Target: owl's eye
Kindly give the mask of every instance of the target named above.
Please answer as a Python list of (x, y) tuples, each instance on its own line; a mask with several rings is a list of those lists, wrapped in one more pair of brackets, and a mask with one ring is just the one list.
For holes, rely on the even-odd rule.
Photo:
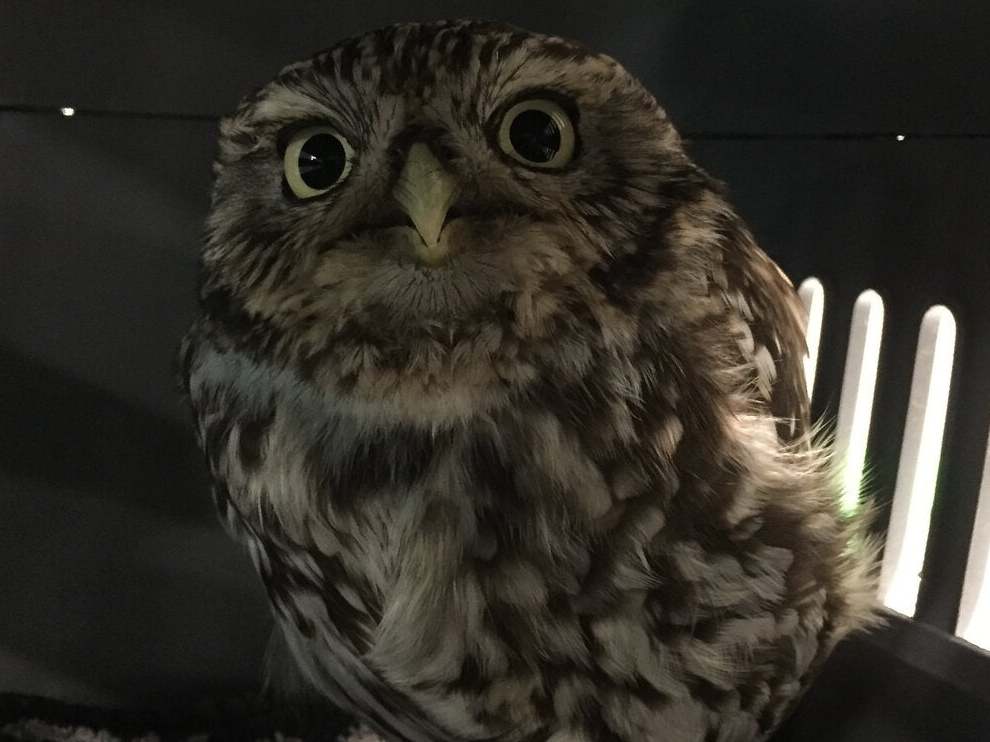
[(498, 132), (498, 144), (505, 153), (523, 163), (537, 168), (556, 169), (564, 167), (574, 156), (576, 138), (572, 119), (558, 103), (545, 99), (529, 99), (516, 104), (505, 113)]
[(348, 142), (331, 128), (323, 126), (312, 126), (294, 133), (286, 146), (283, 157), (284, 175), (289, 187), (295, 196), (302, 199), (311, 198), (325, 193), (345, 178), (350, 170), (353, 151)]

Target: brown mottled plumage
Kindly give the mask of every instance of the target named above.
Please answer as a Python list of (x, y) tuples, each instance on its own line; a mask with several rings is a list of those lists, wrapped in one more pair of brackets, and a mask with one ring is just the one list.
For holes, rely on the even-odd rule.
[(613, 60), (566, 41), (490, 23), (459, 22), (394, 26), (348, 40), (284, 71), (223, 121), (202, 282), (202, 314), (182, 345), (182, 370), (226, 524), (247, 544), (268, 589), (285, 639), (307, 683), (394, 741), (741, 742), (766, 738), (839, 638), (873, 620), (872, 554), (855, 524), (841, 517), (825, 449), (811, 434), (804, 378), (802, 316), (790, 283), (757, 246), (714, 180), (692, 163), (655, 99)]

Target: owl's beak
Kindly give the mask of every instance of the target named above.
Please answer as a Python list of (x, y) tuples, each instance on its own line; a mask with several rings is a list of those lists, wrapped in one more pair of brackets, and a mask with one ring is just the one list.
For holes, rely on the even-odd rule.
[(416, 247), (416, 254), (425, 264), (434, 265), (440, 263), (449, 251), (449, 245), (442, 243), (440, 237), (448, 211), (459, 195), (459, 188), (454, 177), (447, 171), (425, 143), (417, 142), (410, 147), (403, 167), (393, 191), (393, 196), (413, 223), (422, 240), (422, 244)]

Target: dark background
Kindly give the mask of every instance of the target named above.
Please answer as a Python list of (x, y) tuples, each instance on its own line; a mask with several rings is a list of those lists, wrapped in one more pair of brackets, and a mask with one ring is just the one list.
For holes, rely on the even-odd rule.
[[(951, 639), (990, 418), (990, 252), (990, 5), (983, 0), (856, 0), (632, 3), (438, 2), (271, 2), (220, 0), (203, 3), (0, 1), (0, 478), (0, 688), (105, 704), (149, 704), (167, 696), (254, 687), (270, 623), (266, 602), (247, 558), (218, 530), (198, 455), (170, 373), (174, 346), (194, 312), (195, 260), (208, 196), (216, 117), (281, 67), (345, 36), (393, 21), (468, 16), (492, 17), (577, 39), (618, 58), (653, 90), (686, 137), (697, 160), (730, 185), (734, 201), (768, 251), (796, 281), (815, 274), (827, 285), (826, 324), (816, 394), (817, 413), (835, 414), (852, 302), (866, 287), (879, 290), (888, 307), (869, 458), (881, 505), (892, 491), (920, 318), (927, 306), (944, 301), (957, 313), (959, 341), (939, 488), (916, 625), (899, 621), (876, 638), (852, 642), (840, 652), (790, 728), (793, 740), (990, 740), (990, 666), (987, 655)], [(72, 119), (57, 114), (64, 104), (79, 109)]]

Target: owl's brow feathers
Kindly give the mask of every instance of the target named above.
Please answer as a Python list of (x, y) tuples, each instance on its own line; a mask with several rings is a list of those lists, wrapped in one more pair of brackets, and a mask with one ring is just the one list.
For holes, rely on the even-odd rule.
[[(532, 34), (495, 22), (443, 22), (435, 24), (412, 24), (386, 27), (375, 32), (343, 40), (306, 60), (285, 66), (275, 78), (243, 97), (234, 115), (223, 120), (226, 125), (249, 124), (259, 127), (297, 117), (301, 113), (327, 114), (327, 101), (335, 99), (336, 88), (352, 86), (356, 83), (369, 84), (367, 95), (384, 96), (400, 95), (409, 91), (412, 82), (428, 93), (442, 54), (442, 63), (447, 70), (477, 72), (530, 47), (548, 62), (578, 63), (590, 59), (608, 59), (559, 38), (545, 37), (542, 41)], [(496, 97), (519, 72), (527, 60), (522, 56), (494, 85), (478, 77), (464, 82), (468, 86), (463, 92), (463, 103)], [(237, 143), (250, 146), (255, 140), (246, 138)], [(477, 109), (465, 105), (464, 112), (477, 114)], [(242, 137), (249, 133), (237, 131)]]

